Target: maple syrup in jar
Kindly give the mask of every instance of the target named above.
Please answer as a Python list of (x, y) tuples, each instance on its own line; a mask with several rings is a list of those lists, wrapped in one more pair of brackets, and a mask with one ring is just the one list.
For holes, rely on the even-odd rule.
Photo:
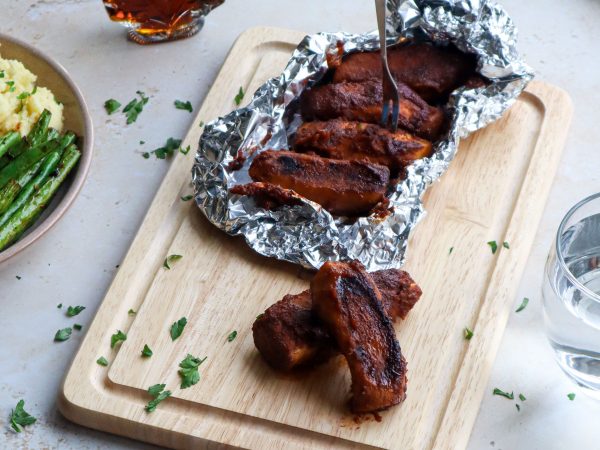
[(222, 4), (225, 0), (103, 0), (105, 6), (111, 20), (121, 23), (129, 28), (129, 37), (134, 41), (140, 44), (146, 44), (184, 38), (194, 35), (202, 28), (204, 21), (204, 16), (214, 8)]

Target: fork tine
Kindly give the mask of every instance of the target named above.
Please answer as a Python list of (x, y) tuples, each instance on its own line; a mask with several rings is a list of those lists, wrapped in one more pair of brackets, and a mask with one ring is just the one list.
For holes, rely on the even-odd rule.
[(389, 116), (389, 103), (390, 102), (385, 99), (384, 100), (383, 107), (381, 116), (380, 123), (382, 127), (386, 127), (388, 122)]
[(398, 99), (394, 99), (393, 101), (392, 120), (391, 125), (392, 131), (396, 132), (398, 125), (399, 107), (399, 103)]

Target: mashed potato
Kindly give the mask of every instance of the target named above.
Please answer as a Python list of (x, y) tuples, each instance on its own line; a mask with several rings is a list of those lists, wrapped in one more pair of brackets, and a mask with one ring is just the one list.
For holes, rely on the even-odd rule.
[(48, 109), (52, 114), (50, 126), (61, 132), (63, 125), (63, 105), (56, 101), (52, 92), (44, 87), (36, 87), (37, 76), (32, 73), (20, 61), (3, 59), (0, 54), (0, 135), (16, 129), (24, 137), (36, 122), (44, 109)]

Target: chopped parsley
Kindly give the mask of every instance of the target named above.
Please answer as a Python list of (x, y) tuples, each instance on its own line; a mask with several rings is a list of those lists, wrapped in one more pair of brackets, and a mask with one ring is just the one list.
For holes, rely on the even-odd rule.
[(163, 267), (168, 270), (172, 269), (171, 268), (170, 263), (172, 263), (179, 260), (184, 256), (181, 255), (173, 254), (171, 255), (170, 255), (165, 259), (163, 263)]
[(182, 147), (179, 148), (180, 153), (187, 155), (189, 152), (191, 148), (191, 147), (189, 144), (188, 146), (184, 148)]
[(34, 89), (30, 92), (21, 92), (17, 97), (17, 99), (22, 101), (33, 95), (37, 92), (37, 86), (34, 86)]
[(450, 247), (448, 254), (450, 255), (450, 253), (451, 255), (454, 249), (454, 247)]
[(181, 383), (180, 388), (183, 389), (190, 387), (196, 384), (201, 379), (197, 368), (208, 358), (200, 359), (188, 354), (181, 362), (179, 365), (180, 369), (178, 372), (182, 379)]
[(137, 312), (135, 310), (131, 309), (129, 309), (128, 314), (129, 316), (133, 316), (137, 314)]
[(486, 243), (490, 246), (493, 255), (494, 254), (495, 254), (497, 250), (497, 245), (496, 241), (490, 241)]
[(190, 101), (186, 101), (184, 102), (179, 100), (175, 100), (174, 103), (176, 109), (185, 110), (189, 111), (191, 113), (193, 112), (193, 108), (192, 105)]
[(228, 342), (232, 342), (237, 336), (237, 331), (235, 330), (228, 335), (227, 340)]
[(522, 301), (520, 305), (515, 311), (517, 313), (518, 313), (524, 310), (527, 306), (529, 302), (529, 300), (526, 296)]
[(166, 384), (157, 384), (152, 386), (148, 389), (148, 393), (153, 397), (153, 400), (149, 401), (145, 408), (146, 412), (153, 412), (159, 404), (167, 398), (171, 396), (171, 391), (164, 390)]
[(510, 249), (509, 243), (506, 241), (503, 242), (503, 247), (507, 249)]
[(464, 331), (464, 336), (465, 340), (471, 340), (474, 334), (472, 330), (470, 328), (466, 327), (465, 326), (463, 333)]
[(571, 393), (567, 394), (568, 399), (571, 401), (573, 401), (575, 399), (576, 395), (575, 393)]
[(145, 344), (143, 350), (141, 351), (141, 355), (144, 357), (151, 357), (153, 354), (152, 350), (151, 350), (147, 344)]
[(113, 334), (111, 337), (111, 348), (114, 348), (117, 344), (117, 343), (125, 341), (127, 339), (127, 335), (120, 330), (117, 330), (117, 333)]
[(81, 331), (82, 327), (82, 325), (80, 324), (76, 323), (73, 325), (73, 329), (78, 330), (76, 331)]
[(140, 145), (144, 145), (145, 143), (145, 141), (141, 140), (139, 142)]
[(165, 159), (173, 155), (177, 149), (179, 149), (181, 144), (181, 140), (170, 137), (167, 140), (165, 145), (154, 150), (150, 152), (145, 152), (141, 155), (146, 159), (150, 158), (151, 154), (154, 154), (157, 159)]
[(185, 202), (190, 200), (194, 198), (194, 196), (192, 195), (188, 195), (180, 197), (182, 201), (184, 201)]
[(515, 406), (518, 412), (519, 411), (520, 413), (520, 405), (519, 404), (515, 404)]
[(519, 399), (522, 401), (526, 401), (526, 397), (521, 393), (519, 395)]
[(17, 275), (16, 274), (16, 279), (19, 280), (23, 279), (22, 278), (21, 276)]
[(262, 313), (258, 315), (257, 314), (256, 319), (261, 319), (264, 315), (264, 313)]
[(68, 306), (66, 314), (69, 317), (73, 317), (77, 315), (87, 308), (83, 307), (85, 306)]
[(239, 106), (241, 103), (244, 97), (245, 93), (241, 85), (237, 94), (234, 99), (235, 104)]
[(57, 306), (58, 309), (61, 309), (63, 305), (62, 303), (59, 303)]
[(111, 99), (106, 100), (104, 104), (104, 107), (108, 115), (110, 115), (115, 112), (121, 107), (121, 103), (120, 102), (116, 100), (111, 98)]
[(22, 427), (34, 424), (37, 419), (29, 414), (24, 409), (24, 400), (20, 399), (15, 408), (11, 412), (10, 420), (11, 428), (18, 433), (22, 432)]
[(68, 340), (70, 337), (72, 333), (72, 328), (68, 327), (67, 328), (61, 329), (56, 332), (54, 339), (54, 341), (58, 342), (62, 342)]
[(170, 335), (173, 341), (180, 337), (187, 323), (187, 319), (183, 316), (182, 318), (172, 324), (170, 331)]
[(493, 393), (493, 395), (503, 396), (504, 397), (511, 400), (514, 400), (514, 394), (512, 391), (511, 393), (505, 392), (497, 388), (494, 388)]
[(14, 81), (6, 81), (5, 83), (8, 87), (8, 92), (14, 92), (15, 90)]
[(201, 128), (205, 125), (204, 121), (200, 121), (199, 126), (199, 128)]
[(5, 73), (4, 70), (0, 70), (0, 78), (4, 78), (5, 77)]
[(108, 366), (108, 361), (105, 357), (101, 356), (96, 361), (97, 364), (103, 366)]
[(128, 125), (136, 121), (140, 113), (143, 111), (144, 105), (148, 103), (149, 99), (142, 91), (135, 91), (141, 99), (133, 99), (123, 108), (123, 112), (126, 116)]

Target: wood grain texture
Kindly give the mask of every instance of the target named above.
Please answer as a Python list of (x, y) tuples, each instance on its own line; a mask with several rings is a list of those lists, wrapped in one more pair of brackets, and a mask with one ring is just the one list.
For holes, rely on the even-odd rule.
[[(189, 177), (193, 156), (177, 155), (67, 375), (58, 404), (64, 415), (76, 423), (171, 447), (188, 448), (228, 446), (250, 448), (356, 448), (457, 449), (466, 445), (526, 260), (528, 256), (562, 150), (571, 115), (570, 102), (564, 91), (535, 81), (501, 120), (463, 141), (449, 171), (428, 192), (424, 201), (429, 214), (417, 227), (409, 245), (407, 268), (425, 292), (408, 319), (397, 325), (398, 338), (408, 362), (408, 397), (405, 403), (382, 414), (383, 422), (367, 421), (358, 426), (347, 412), (350, 379), (341, 357), (303, 376), (281, 376), (264, 365), (252, 343), (251, 326), (257, 314), (286, 294), (298, 292), (309, 286), (306, 274), (293, 265), (257, 256), (238, 238), (229, 237), (209, 224), (192, 202), (182, 202), (179, 197), (191, 192)], [(262, 27), (247, 31), (238, 39), (197, 116), (183, 145), (197, 143), (201, 130), (198, 125), (230, 110), (240, 85), (252, 93), (266, 78), (279, 74), (303, 34)], [(209, 359), (200, 367), (201, 381), (189, 389), (179, 390), (178, 364), (188, 353)], [(164, 382), (174, 395), (149, 415), (142, 409), (149, 398), (146, 388)], [(181, 337), (173, 343), (169, 335), (169, 326), (184, 315), (189, 321)], [(128, 333), (128, 340), (111, 352), (110, 337), (118, 328)], [(169, 271), (161, 267), (165, 256), (175, 253), (184, 255)], [(473, 328), (476, 334), (470, 342), (461, 337), (464, 326)], [(139, 357), (145, 343), (155, 351), (150, 359)], [(500, 249), (494, 256), (485, 242), (498, 240)], [(102, 355), (110, 360), (109, 368), (96, 365), (95, 360)], [(233, 343), (226, 339), (231, 330), (239, 331)], [(126, 313), (131, 308), (139, 312), (133, 318)], [(501, 248), (502, 241), (510, 242), (510, 249)]]

